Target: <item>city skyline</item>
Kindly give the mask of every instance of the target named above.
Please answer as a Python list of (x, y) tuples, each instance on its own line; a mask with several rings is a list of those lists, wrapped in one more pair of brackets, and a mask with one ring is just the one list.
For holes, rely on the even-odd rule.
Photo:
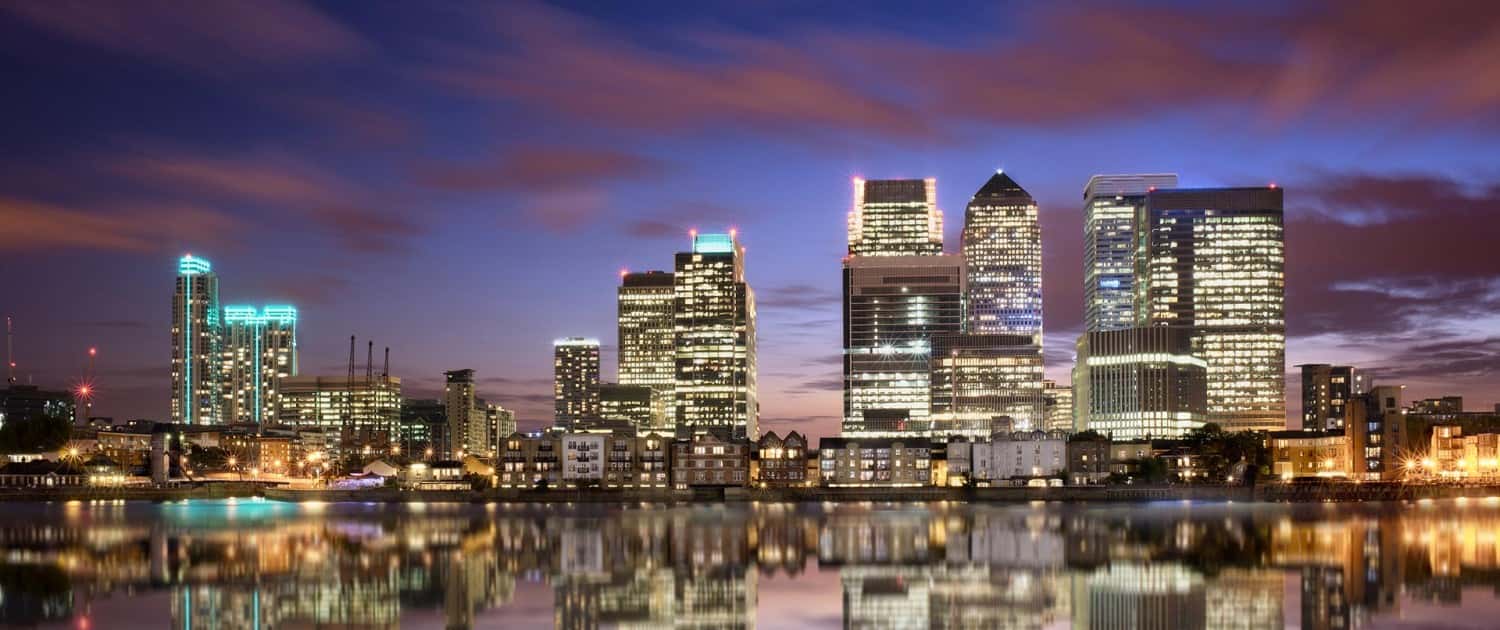
[[(1034, 110), (968, 81), (984, 63), (975, 52), (1027, 37), (1007, 32), (989, 40), (974, 27), (925, 23), (893, 44), (922, 51), (944, 29), (964, 35), (926, 59), (945, 69), (923, 86), (937, 103), (896, 104), (879, 96), (874, 76), (829, 77), (820, 62), (805, 70), (738, 37), (805, 61), (814, 58), (789, 40), (794, 26), (761, 24), (711, 31), (705, 44), (728, 58), (705, 63), (644, 31), (641, 17), (524, 5), (467, 25), (436, 21), (429, 32), (483, 35), (495, 28), (517, 51), (475, 47), (445, 74), (423, 64), (427, 50), (393, 35), (400, 11), (286, 4), (242, 25), (252, 35), (274, 22), (303, 28), (278, 52), (252, 46), (229, 58), (190, 38), (163, 37), (159, 46), (198, 55), (186, 63), (133, 36), (144, 22), (102, 32), (71, 25), (43, 6), (0, 10), (0, 33), (29, 47), (6, 49), (2, 61), (22, 87), (9, 107), (16, 154), (0, 181), (0, 217), (27, 228), (0, 238), (13, 297), (2, 308), (15, 318), (18, 380), (54, 388), (68, 387), (83, 373), (87, 348), (99, 347), (95, 415), (170, 419), (168, 272), (185, 251), (213, 260), (226, 304), (295, 304), (302, 375), (343, 375), (348, 335), (382, 340), (407, 397), (439, 398), (445, 369), (475, 368), (481, 396), (519, 412), (522, 428), (538, 429), (552, 422), (551, 339), (582, 334), (603, 339), (601, 380), (615, 383), (618, 272), (666, 268), (668, 254), (685, 250), (689, 231), (739, 228), (758, 305), (760, 430), (834, 436), (840, 424), (839, 270), (851, 178), (935, 178), (947, 254), (956, 254), (967, 197), (999, 166), (1016, 175), (1040, 206), (1047, 377), (1065, 383), (1083, 323), (1083, 189), (1093, 174), (1177, 172), (1184, 188), (1279, 185), (1286, 191), (1287, 419), (1300, 419), (1299, 363), (1354, 365), (1374, 383), (1405, 383), (1410, 399), (1462, 394), (1476, 410), (1497, 401), (1500, 265), (1487, 251), (1500, 190), (1488, 159), (1496, 100), (1477, 90), (1489, 80), (1454, 57), (1432, 78), (1399, 71), (1453, 41), (1472, 42), (1464, 32), (1406, 32), (1365, 71), (1330, 44), (1385, 31), (1378, 7), (1367, 20), (1334, 6), (1332, 19), (1295, 7), (1200, 13), (1166, 5), (1157, 10), (1206, 27), (1249, 12), (1263, 28), (1235, 42), (1264, 49), (1300, 42), (1322, 52), (1340, 91), (1299, 84), (1294, 63), (1271, 56), (1240, 68), (1196, 35), (1171, 45), (1210, 75), (1235, 69), (1252, 78), (1229, 82), (1230, 97), (1203, 96), (1206, 87), (1163, 76), (1110, 84), (1122, 102), (1066, 108), (1045, 89), (1026, 100), (1054, 106)], [(566, 87), (538, 79), (528, 86), (486, 84), (485, 68), (567, 68), (568, 51), (596, 54), (662, 82), (649, 88), (700, 93), (649, 110), (552, 107)], [(708, 96), (698, 72), (715, 65), (734, 74), (761, 70), (833, 93), (791, 106), (754, 93)], [(1042, 37), (1067, 17), (1085, 32), (1117, 37), (1151, 19), (1120, 8), (1082, 16), (1051, 8), (1012, 9)], [(386, 79), (433, 88), (432, 101), (362, 99)], [(858, 17), (849, 45), (862, 46), (894, 27), (890, 11)], [(120, 111), (56, 96), (70, 81), (123, 98)], [(604, 36), (551, 44), (526, 36), (526, 25), (568, 28)], [(989, 75), (1000, 83), (1026, 78), (1044, 62), (1028, 57)], [(747, 16), (703, 11), (671, 16), (668, 23), (732, 23)], [(810, 9), (793, 25), (826, 36), (837, 18)], [(1423, 81), (1450, 81), (1476, 88), (1441, 92), (1419, 110)], [(959, 84), (997, 102), (994, 113), (977, 114), (956, 90)], [(621, 89), (618, 80), (592, 71), (579, 74), (581, 85)], [(326, 82), (323, 69), (367, 67), (370, 75)], [(211, 37), (232, 38), (203, 15), (190, 14)], [(1002, 9), (976, 9), (976, 26), (1003, 17)], [(413, 67), (421, 79), (397, 78), (386, 66)], [(54, 65), (38, 68), (29, 55), (49, 55)], [(580, 119), (599, 134), (565, 130)], [(1170, 118), (1153, 112), (1187, 100)], [(1152, 59), (1132, 50), (1120, 64)]]

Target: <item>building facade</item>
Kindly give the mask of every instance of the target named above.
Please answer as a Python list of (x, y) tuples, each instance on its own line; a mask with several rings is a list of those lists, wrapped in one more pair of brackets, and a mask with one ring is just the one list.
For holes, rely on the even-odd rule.
[(213, 272), (210, 261), (187, 254), (179, 260), (172, 310), (172, 393), (171, 418), (174, 423), (197, 424), (216, 424), (222, 422), (222, 396), (220, 375), (222, 356), (218, 276)]
[(460, 460), (464, 453), (485, 453), (494, 440), (489, 434), (488, 412), (479, 404), (475, 387), (474, 369), (463, 369), (445, 372), (444, 409), (448, 424), (449, 455)]
[(675, 380), (675, 301), (674, 274), (660, 270), (636, 273), (623, 273), (618, 293), (618, 381), (620, 385), (649, 387), (656, 391), (662, 407), (651, 428), (671, 432), (675, 427), (675, 406), (674, 402)]
[(1006, 334), (1031, 336), (1039, 348), (1042, 342), (1042, 249), (1037, 205), (1030, 195), (1005, 173), (997, 171), (975, 194), (966, 209), (961, 248), (966, 266), (966, 332), (978, 334)]
[(401, 379), (393, 377), (358, 378), (352, 381), (346, 377), (289, 376), (282, 379), (276, 424), (291, 430), (319, 429), (336, 441), (328, 449), (338, 452), (348, 452), (368, 446), (380, 453), (399, 443), (401, 411)]
[(820, 484), (827, 487), (920, 487), (932, 484), (932, 449), (930, 440), (922, 437), (904, 438), (821, 438), (819, 444)]
[(933, 338), (939, 335), (960, 333), (963, 326), (964, 265), (960, 256), (935, 255), (915, 256), (866, 255), (847, 258), (844, 263), (844, 409), (841, 435), (848, 437), (928, 436), (931, 432), (929, 379)]
[(773, 487), (798, 487), (807, 485), (807, 439), (797, 431), (792, 431), (783, 438), (772, 431), (762, 436), (757, 444), (757, 460), (756, 481), (764, 486)]
[(754, 439), (758, 434), (759, 408), (757, 398), (756, 315), (754, 293), (745, 280), (744, 253), (733, 230), (726, 234), (694, 234), (692, 251), (676, 254), (674, 282), (675, 410), (676, 433), (685, 437), (704, 431), (721, 431), (740, 439)]
[(1207, 362), (1195, 355), (1192, 331), (1163, 327), (1138, 327), (1086, 333), (1079, 339), (1073, 376), (1076, 405), (1075, 426), (1080, 430), (1094, 430), (1120, 440), (1178, 437), (1204, 424), (1207, 418)]
[(1041, 428), (1045, 421), (1045, 399), (1043, 389), (1043, 358), (1040, 347), (1031, 335), (1009, 334), (941, 334), (933, 336), (929, 376), (929, 397), (931, 409), (931, 434), (939, 439), (959, 435), (982, 440), (997, 431), (1028, 430)]
[(606, 421), (613, 420), (625, 421), (634, 429), (641, 432), (658, 431), (667, 431), (663, 417), (665, 410), (665, 403), (662, 390), (647, 385), (628, 385), (612, 383), (603, 383), (598, 386), (599, 398), (599, 407), (598, 418)]
[(949, 482), (960, 476), (980, 485), (1021, 485), (1036, 479), (1056, 479), (1059, 485), (1066, 476), (1068, 468), (1067, 433), (1062, 431), (1017, 431), (996, 433), (988, 439), (974, 440), (961, 439), (950, 442), (947, 448)]
[(1283, 190), (1277, 187), (1151, 190), (1137, 222), (1142, 253), (1137, 260), (1138, 322), (1193, 331), (1195, 352), (1208, 364), (1208, 419), (1231, 431), (1285, 429), (1285, 354)]
[(230, 305), (223, 308), (222, 336), (223, 362), (221, 368), (224, 389), (222, 405), (224, 420), (228, 422), (268, 423), (277, 413), (281, 379), (298, 374), (297, 331), (298, 312), (293, 306), (267, 306), (260, 310), (252, 306)]
[(554, 390), (555, 426), (558, 430), (571, 431), (580, 421), (599, 418), (599, 393), (600, 347), (598, 340), (578, 337), (554, 340)]
[(1174, 174), (1145, 174), (1141, 175), (1093, 175), (1084, 190), (1084, 278), (1085, 332), (1095, 332), (1135, 326), (1136, 216), (1144, 206), (1146, 195), (1153, 190), (1177, 188), (1178, 177)]
[(1050, 431), (1061, 431), (1072, 432), (1074, 428), (1074, 404), (1073, 389), (1071, 385), (1060, 385), (1051, 380), (1043, 380), (1043, 399), (1045, 407), (1044, 415), (1045, 419), (1041, 426), (1035, 428)]
[(1306, 430), (1338, 430), (1345, 427), (1346, 405), (1351, 397), (1364, 391), (1363, 378), (1354, 367), (1324, 364), (1305, 364), (1298, 366), (1301, 370), (1302, 398), (1302, 428)]
[(866, 180), (855, 177), (853, 207), (848, 217), (848, 253), (850, 257), (939, 255), (943, 250), (943, 218), (936, 201), (936, 180), (931, 178), (919, 180)]
[(681, 489), (697, 487), (730, 487), (745, 486), (750, 483), (750, 442), (739, 440), (725, 440), (711, 433), (698, 433), (688, 439), (674, 441), (671, 445), (670, 469), (674, 487)]

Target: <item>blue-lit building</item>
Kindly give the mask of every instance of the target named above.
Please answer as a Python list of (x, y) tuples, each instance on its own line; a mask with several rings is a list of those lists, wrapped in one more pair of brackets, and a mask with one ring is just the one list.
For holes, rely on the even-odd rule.
[(223, 415), (227, 422), (265, 423), (276, 417), (281, 379), (298, 375), (297, 337), (298, 312), (295, 307), (283, 305), (258, 308), (253, 306), (231, 305), (223, 308), (222, 329), (223, 363), (220, 370), (223, 380)]
[(216, 424), (223, 421), (221, 380), (222, 352), (218, 277), (213, 271), (210, 261), (188, 254), (179, 259), (172, 309), (172, 389), (171, 418), (174, 423), (195, 424)]
[(1153, 190), (1175, 188), (1179, 179), (1176, 174), (1130, 174), (1126, 175), (1093, 175), (1084, 190), (1085, 231), (1084, 261), (1085, 332), (1117, 330), (1134, 326), (1136, 322), (1135, 299), (1136, 214), (1144, 207), (1147, 193)]

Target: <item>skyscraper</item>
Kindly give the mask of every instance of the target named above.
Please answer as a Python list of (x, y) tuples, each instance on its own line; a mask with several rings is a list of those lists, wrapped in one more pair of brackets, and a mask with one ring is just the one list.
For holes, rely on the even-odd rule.
[(943, 233), (942, 214), (936, 203), (936, 179), (912, 180), (868, 180), (854, 178), (854, 205), (848, 217), (848, 255), (853, 256), (901, 256), (941, 254)]
[(1364, 392), (1362, 377), (1354, 367), (1323, 364), (1304, 364), (1299, 366), (1301, 370), (1302, 394), (1302, 429), (1307, 430), (1339, 430), (1344, 428), (1346, 419), (1346, 406), (1351, 397)]
[(1085, 332), (1093, 332), (1125, 328), (1135, 325), (1134, 288), (1136, 244), (1134, 223), (1138, 212), (1144, 207), (1146, 194), (1152, 190), (1176, 188), (1178, 180), (1176, 174), (1148, 174), (1144, 175), (1096, 175), (1090, 178), (1084, 192), (1085, 229), (1084, 270)]
[(930, 373), (930, 394), (933, 436), (942, 437), (964, 436), (975, 439), (987, 439), (997, 431), (1032, 430), (1044, 428), (1043, 356), (1030, 334), (939, 334), (932, 337)]
[(745, 281), (743, 248), (739, 245), (734, 230), (726, 234), (693, 234), (692, 251), (678, 253), (675, 258), (674, 290), (675, 398), (676, 431), (681, 436), (707, 430), (726, 432), (737, 438), (758, 438), (758, 420), (756, 344), (756, 311), (753, 291)]
[(208, 260), (187, 254), (180, 259), (173, 300), (172, 345), (172, 396), (171, 415), (173, 422), (192, 424), (216, 424), (222, 422), (220, 372), (222, 359), (218, 278)]
[(1030, 195), (1006, 174), (998, 170), (974, 195), (966, 209), (962, 247), (966, 268), (966, 332), (978, 334), (1019, 334), (1032, 336), (1040, 347), (1042, 331), (1042, 276), (1041, 239), (1037, 205)]
[(618, 379), (620, 385), (650, 387), (658, 393), (657, 399), (664, 403), (659, 429), (671, 432), (675, 425), (674, 385), (675, 381), (674, 281), (672, 272), (649, 271), (642, 273), (624, 273), (618, 293)]
[(489, 425), (486, 410), (479, 407), (474, 382), (474, 370), (470, 369), (445, 371), (444, 409), (448, 422), (448, 433), (452, 456), (456, 457), (463, 453), (483, 453), (490, 440), (487, 434)]
[(1137, 257), (1138, 318), (1150, 325), (1194, 330), (1194, 352), (1208, 364), (1208, 419), (1228, 430), (1279, 430), (1285, 428), (1285, 353), (1283, 191), (1275, 186), (1260, 188), (1184, 189), (1150, 191), (1137, 223), (1142, 255)]
[(268, 425), (276, 416), (280, 385), (283, 378), (297, 375), (297, 310), (290, 306), (268, 306), (259, 311), (253, 306), (224, 306), (222, 333), (223, 359), (221, 375), (224, 382), (223, 414), (226, 422), (249, 422)]
[(1124, 329), (1083, 333), (1078, 342), (1073, 381), (1077, 403), (1075, 423), (1078, 430), (1094, 430), (1118, 440), (1177, 437), (1204, 424), (1207, 412), (1207, 362), (1194, 354), (1192, 347), (1194, 337), (1191, 330), (1162, 327), (1134, 327)]
[(554, 340), (554, 387), (555, 425), (559, 430), (572, 431), (580, 421), (597, 419), (599, 415), (599, 392), (600, 348), (598, 340), (577, 337)]
[(931, 432), (929, 378), (933, 336), (960, 333), (963, 328), (964, 263), (961, 257), (952, 255), (892, 256), (849, 256), (844, 263), (844, 410), (841, 436), (848, 437), (873, 437), (926, 436)]
[(1043, 393), (1045, 408), (1045, 418), (1044, 425), (1037, 428), (1049, 431), (1074, 431), (1074, 415), (1075, 417), (1073, 390), (1072, 385), (1059, 385), (1051, 380), (1043, 380)]

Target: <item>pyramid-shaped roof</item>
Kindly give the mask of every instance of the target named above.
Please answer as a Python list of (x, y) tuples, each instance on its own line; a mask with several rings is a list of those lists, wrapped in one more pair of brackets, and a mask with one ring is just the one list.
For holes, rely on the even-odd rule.
[(1008, 175), (1001, 170), (997, 170), (995, 174), (975, 193), (974, 197), (1030, 197), (1029, 193), (1022, 188)]

